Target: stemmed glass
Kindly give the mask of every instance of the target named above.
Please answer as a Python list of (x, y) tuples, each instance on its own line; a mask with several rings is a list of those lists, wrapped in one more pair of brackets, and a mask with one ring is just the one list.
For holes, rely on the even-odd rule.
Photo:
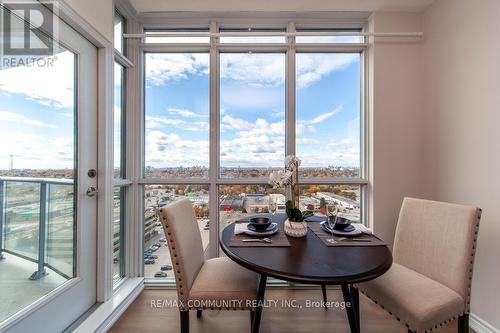
[(271, 198), (270, 197), (269, 206), (269, 211), (271, 214), (270, 218), (272, 223), (277, 207), (277, 205), (275, 201)]
[(334, 237), (334, 229), (337, 222), (338, 214), (338, 213), (337, 209), (334, 210), (335, 214), (336, 215), (330, 214), (328, 207), (328, 206), (325, 207), (326, 211), (327, 219), (327, 223), (331, 233), (332, 237), (332, 238), (326, 240), (331, 243), (336, 243), (336, 241), (333, 237)]

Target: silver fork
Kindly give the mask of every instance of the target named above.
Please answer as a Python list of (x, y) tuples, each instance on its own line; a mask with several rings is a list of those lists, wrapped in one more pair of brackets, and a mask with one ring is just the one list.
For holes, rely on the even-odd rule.
[(269, 238), (263, 238), (261, 239), (243, 239), (242, 242), (257, 242), (272, 243), (272, 240)]

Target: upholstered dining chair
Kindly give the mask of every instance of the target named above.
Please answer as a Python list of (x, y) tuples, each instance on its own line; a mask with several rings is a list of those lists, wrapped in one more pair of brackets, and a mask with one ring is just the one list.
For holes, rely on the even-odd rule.
[(183, 199), (156, 210), (163, 227), (170, 251), (176, 281), (181, 323), (181, 333), (189, 333), (189, 310), (197, 310), (197, 318), (201, 317), (203, 309), (250, 310), (251, 326), (253, 322), (253, 311), (257, 297), (258, 278), (257, 274), (242, 267), (226, 257), (216, 258), (205, 260), (201, 236), (191, 202), (187, 199)]
[(378, 278), (354, 286), (354, 307), (359, 319), (359, 306), (356, 288), (406, 325), (409, 332), (421, 333), (430, 331), (458, 318), (458, 333), (469, 332), (469, 322), (471, 283), (476, 242), (481, 214), (481, 209), (474, 207), (405, 197), (401, 208), (395, 236), (393, 251), (393, 264), (389, 271)]

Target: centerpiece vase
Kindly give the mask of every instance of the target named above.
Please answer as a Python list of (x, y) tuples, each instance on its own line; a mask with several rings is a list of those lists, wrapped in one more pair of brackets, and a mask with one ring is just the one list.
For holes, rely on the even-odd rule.
[(285, 234), (291, 237), (297, 237), (295, 238), (304, 237), (307, 235), (308, 229), (307, 223), (305, 221), (299, 222), (291, 221), (287, 219), (284, 224), (284, 230)]

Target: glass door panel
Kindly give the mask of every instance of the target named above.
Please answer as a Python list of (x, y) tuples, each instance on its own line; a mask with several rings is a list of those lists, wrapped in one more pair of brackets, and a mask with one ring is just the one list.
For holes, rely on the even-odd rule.
[[(59, 40), (52, 40), (50, 34), (41, 38), (53, 44), (53, 50), (44, 55), (34, 56), (28, 52), (15, 55), (2, 54), (3, 60), (0, 69), (0, 166), (0, 286), (1, 293), (0, 312), (0, 330), (8, 324), (9, 319), (23, 311), (26, 316), (21, 320), (16, 320), (16, 330), (31, 331), (40, 327), (42, 318), (53, 318), (65, 308), (65, 316), (59, 316), (57, 321), (43, 321), (44, 331), (62, 331), (96, 302), (96, 199), (84, 195), (90, 186), (97, 187), (96, 179), (89, 178), (86, 171), (92, 168), (97, 169), (97, 143), (95, 130), (97, 123), (97, 49), (71, 28), (53, 16), (59, 29)], [(44, 297), (41, 307), (31, 314), (30, 305)], [(42, 16), (53, 15), (44, 7), (35, 7)], [(25, 22), (11, 14), (11, 20), (17, 20), (17, 25), (23, 27)], [(53, 292), (59, 288), (57, 298)]]

